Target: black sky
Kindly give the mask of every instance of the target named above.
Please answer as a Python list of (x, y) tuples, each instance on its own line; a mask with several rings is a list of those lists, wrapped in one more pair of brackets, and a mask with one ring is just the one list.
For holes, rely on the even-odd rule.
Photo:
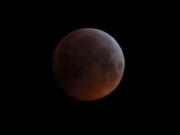
[[(16, 89), (19, 97), (33, 104), (31, 107), (35, 104), (34, 111), (40, 110), (47, 112), (54, 119), (53, 115), (57, 114), (61, 117), (71, 121), (75, 124), (74, 121), (87, 122), (101, 122), (105, 119), (108, 124), (117, 122), (119, 126), (122, 130), (123, 134), (133, 133), (144, 134), (155, 131), (155, 130), (161, 122), (162, 129), (160, 133), (165, 132), (172, 135), (176, 133), (176, 129), (177, 113), (179, 112), (178, 95), (178, 88), (176, 88), (178, 59), (179, 54), (177, 53), (179, 40), (176, 34), (177, 30), (177, 8), (175, 0), (170, 0), (162, 3), (142, 1), (138, 1), (99, 2), (85, 1), (80, 3), (68, 1), (62, 1), (58, 3), (53, 2), (35, 3), (23, 3), (23, 6), (13, 6), (13, 4), (7, 7), (11, 10), (5, 9), (4, 12), (5, 21), (1, 34), (8, 47), (8, 66), (11, 67), (9, 80), (12, 82), (11, 89)], [(101, 100), (90, 102), (84, 102), (78, 101), (64, 94), (57, 86), (53, 77), (51, 67), (51, 60), (53, 51), (58, 43), (65, 35), (74, 30), (83, 27), (90, 27), (102, 29), (112, 35), (119, 43), (125, 55), (126, 65), (125, 73), (122, 82), (112, 94)], [(21, 110), (26, 105), (19, 100)]]

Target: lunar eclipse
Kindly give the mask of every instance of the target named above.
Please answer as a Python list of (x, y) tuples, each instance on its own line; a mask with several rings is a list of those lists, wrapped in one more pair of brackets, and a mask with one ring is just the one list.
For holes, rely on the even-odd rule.
[(121, 81), (122, 79), (125, 67), (125, 61), (123, 53), (121, 48), (117, 41), (113, 37), (107, 33), (101, 30), (93, 28), (83, 28), (74, 31), (70, 33), (61, 40), (57, 45), (54, 51), (52, 61), (52, 66), (53, 74), (57, 83), (58, 87), (62, 89), (70, 96), (80, 100), (86, 100), (90, 101), (100, 99), (105, 97), (114, 91)]

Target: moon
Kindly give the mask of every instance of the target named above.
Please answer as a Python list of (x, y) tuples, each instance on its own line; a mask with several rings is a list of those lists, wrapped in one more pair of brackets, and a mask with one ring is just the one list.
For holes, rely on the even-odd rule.
[(83, 28), (81, 29), (75, 30), (71, 32), (60, 41), (54, 51), (52, 61), (52, 66), (53, 74), (59, 88), (60, 88), (66, 93), (70, 96), (80, 100), (87, 100), (91, 101), (100, 99), (105, 97), (114, 91), (117, 87), (122, 79), (125, 67), (125, 61), (123, 53), (121, 48), (117, 41), (113, 37), (107, 33), (101, 30), (93, 28)]

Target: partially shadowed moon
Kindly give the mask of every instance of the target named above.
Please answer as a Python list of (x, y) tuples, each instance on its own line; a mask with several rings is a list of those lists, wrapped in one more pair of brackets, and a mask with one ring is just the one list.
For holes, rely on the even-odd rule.
[(82, 100), (96, 100), (104, 97), (110, 94), (117, 87), (121, 80), (124, 72), (125, 64), (124, 56), (122, 51), (119, 45), (115, 39), (104, 31), (92, 28), (84, 28), (82, 29), (76, 30), (70, 33), (61, 40), (58, 44), (53, 54), (53, 73), (59, 87), (63, 89), (67, 94), (77, 99)]

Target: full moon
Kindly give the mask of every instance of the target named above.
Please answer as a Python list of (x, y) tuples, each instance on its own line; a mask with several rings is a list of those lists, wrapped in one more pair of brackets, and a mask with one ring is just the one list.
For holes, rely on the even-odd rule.
[(100, 99), (105, 97), (114, 91), (117, 87), (122, 79), (123, 73), (124, 73), (125, 63), (124, 56), (121, 48), (117, 41), (113, 37), (107, 33), (101, 30), (93, 28), (83, 28), (71, 32), (60, 41), (54, 51), (53, 55), (52, 64), (52, 68), (55, 79), (59, 88), (61, 88), (66, 93), (70, 96), (80, 100), (90, 100), (88, 101)]

